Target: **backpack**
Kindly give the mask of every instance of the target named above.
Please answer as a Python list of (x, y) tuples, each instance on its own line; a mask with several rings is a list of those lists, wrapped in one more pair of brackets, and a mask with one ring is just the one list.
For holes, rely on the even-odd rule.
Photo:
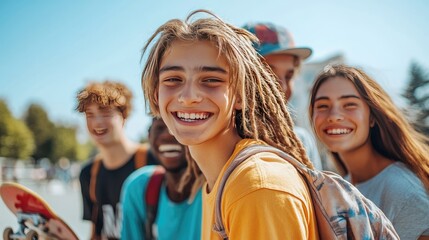
[[(102, 162), (101, 155), (97, 154), (94, 159), (91, 169), (89, 188), (89, 194), (90, 198), (94, 205), (92, 213), (92, 222), (95, 223), (97, 222), (98, 212), (98, 202), (96, 196), (96, 190), (95, 192), (98, 173)], [(149, 148), (147, 144), (143, 144), (145, 145), (140, 145), (135, 154), (135, 160), (134, 158), (135, 165), (135, 169), (137, 169), (146, 165), (147, 161), (147, 157), (148, 151)], [(91, 239), (96, 239), (97, 237), (95, 231), (95, 226), (92, 231), (92, 235)]]
[(214, 230), (220, 235), (222, 239), (228, 239), (222, 220), (221, 209), (221, 202), (224, 188), (228, 177), (238, 165), (250, 157), (258, 153), (265, 152), (273, 153), (288, 161), (301, 175), (307, 184), (311, 197), (315, 212), (319, 235), (319, 239), (399, 239), (394, 227), (384, 214), (376, 205), (361, 194), (358, 189), (338, 175), (332, 172), (309, 169), (303, 164), (284, 152), (271, 146), (261, 145), (253, 145), (241, 150), (226, 170), (220, 182), (219, 188), (217, 192), (215, 206), (215, 219)]
[(146, 209), (145, 232), (145, 239), (152, 240), (156, 239), (152, 232), (153, 228), (152, 227), (156, 219), (159, 196), (164, 178), (165, 173), (165, 169), (161, 166), (156, 166), (154, 171), (151, 177), (150, 177), (144, 197), (146, 205)]

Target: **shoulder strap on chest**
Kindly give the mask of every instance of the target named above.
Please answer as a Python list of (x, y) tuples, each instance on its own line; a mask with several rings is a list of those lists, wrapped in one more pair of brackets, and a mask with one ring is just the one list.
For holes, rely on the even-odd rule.
[(141, 168), (147, 164), (147, 153), (148, 155), (149, 145), (147, 144), (141, 144), (137, 150), (135, 157), (135, 169)]
[(340, 176), (331, 172), (325, 172), (311, 169), (281, 150), (270, 146), (260, 145), (252, 145), (242, 150), (228, 167), (221, 179), (215, 202), (215, 222), (214, 231), (218, 232), (223, 239), (228, 239), (222, 220), (221, 209), (221, 203), (223, 191), (227, 179), (236, 167), (251, 156), (261, 152), (270, 152), (277, 155), (293, 165), (303, 178), (307, 185), (310, 193), (315, 213), (321, 239), (361, 239), (370, 236), (377, 239), (399, 239), (399, 238), (391, 223), (380, 209), (373, 203), (367, 199), (350, 183), (345, 180)]
[(161, 166), (156, 166), (154, 172), (149, 180), (145, 194), (146, 212), (145, 231), (145, 235), (146, 233), (145, 239), (155, 239), (153, 235), (152, 228), (156, 218), (160, 192), (165, 173), (165, 169)]
[(98, 153), (94, 158), (93, 163), (91, 168), (90, 177), (89, 192), (90, 198), (93, 203), (95, 203), (97, 202), (96, 195), (95, 193), (97, 176), (100, 168), (101, 162), (101, 157)]
[[(95, 203), (97, 201), (95, 192), (97, 176), (101, 165), (101, 156), (102, 155), (98, 154), (94, 157), (93, 163), (91, 169), (90, 180), (89, 193), (91, 201)], [(137, 150), (135, 157), (135, 169), (137, 169), (146, 165), (147, 161), (147, 155), (149, 147), (148, 144), (141, 144)]]

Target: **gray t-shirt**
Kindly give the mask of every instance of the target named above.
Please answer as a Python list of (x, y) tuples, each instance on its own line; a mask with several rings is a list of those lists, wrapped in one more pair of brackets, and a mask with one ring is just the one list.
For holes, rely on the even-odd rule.
[(361, 192), (365, 196), (376, 204), (385, 214), (391, 221), (396, 230), (399, 235), (401, 240), (415, 240), (421, 235), (429, 235), (429, 196), (419, 178), (401, 162), (395, 162), (384, 169), (379, 174), (365, 182), (355, 185)]
[(303, 144), (309, 158), (313, 164), (316, 169), (321, 170), (322, 170), (322, 164), (320, 156), (314, 137), (304, 128), (297, 126), (295, 126), (294, 131)]

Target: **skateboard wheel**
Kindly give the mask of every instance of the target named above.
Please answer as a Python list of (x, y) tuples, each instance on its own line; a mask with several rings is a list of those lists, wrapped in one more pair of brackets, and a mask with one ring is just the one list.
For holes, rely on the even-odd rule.
[(13, 233), (13, 229), (9, 227), (8, 226), (5, 230), (4, 228), (3, 235), (3, 239), (6, 240), (11, 240), (11, 236)]
[(38, 238), (38, 233), (36, 231), (32, 230), (30, 230), (26, 235), (26, 236), (25, 240), (37, 240)]

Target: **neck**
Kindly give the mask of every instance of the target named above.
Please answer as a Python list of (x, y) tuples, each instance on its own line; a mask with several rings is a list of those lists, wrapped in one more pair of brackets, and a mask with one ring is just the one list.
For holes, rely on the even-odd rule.
[(109, 169), (114, 169), (119, 167), (126, 163), (131, 156), (135, 153), (138, 147), (138, 144), (133, 142), (125, 137), (117, 142), (108, 146), (99, 146), (99, 150), (101, 155), (104, 166)]
[(356, 184), (367, 181), (381, 172), (385, 168), (393, 162), (393, 161), (385, 157), (380, 154), (375, 150), (370, 142), (353, 151), (338, 153), (345, 166), (347, 171), (350, 176), (351, 183)]
[(178, 191), (178, 188), (180, 184), (182, 175), (183, 175), (185, 170), (184, 170), (177, 173), (174, 173), (166, 171), (165, 175), (165, 179), (168, 196), (173, 202), (181, 202), (185, 200), (189, 197), (192, 184), (192, 180), (187, 186), (184, 187), (182, 191)]
[(197, 163), (200, 169), (204, 175), (207, 181), (208, 185), (208, 191), (211, 191), (222, 169), (232, 154), (234, 150), (236, 145), (241, 139), (235, 129), (232, 131), (228, 131), (222, 134), (216, 138), (206, 142), (196, 145), (189, 146), (190, 153), (193, 158)]

